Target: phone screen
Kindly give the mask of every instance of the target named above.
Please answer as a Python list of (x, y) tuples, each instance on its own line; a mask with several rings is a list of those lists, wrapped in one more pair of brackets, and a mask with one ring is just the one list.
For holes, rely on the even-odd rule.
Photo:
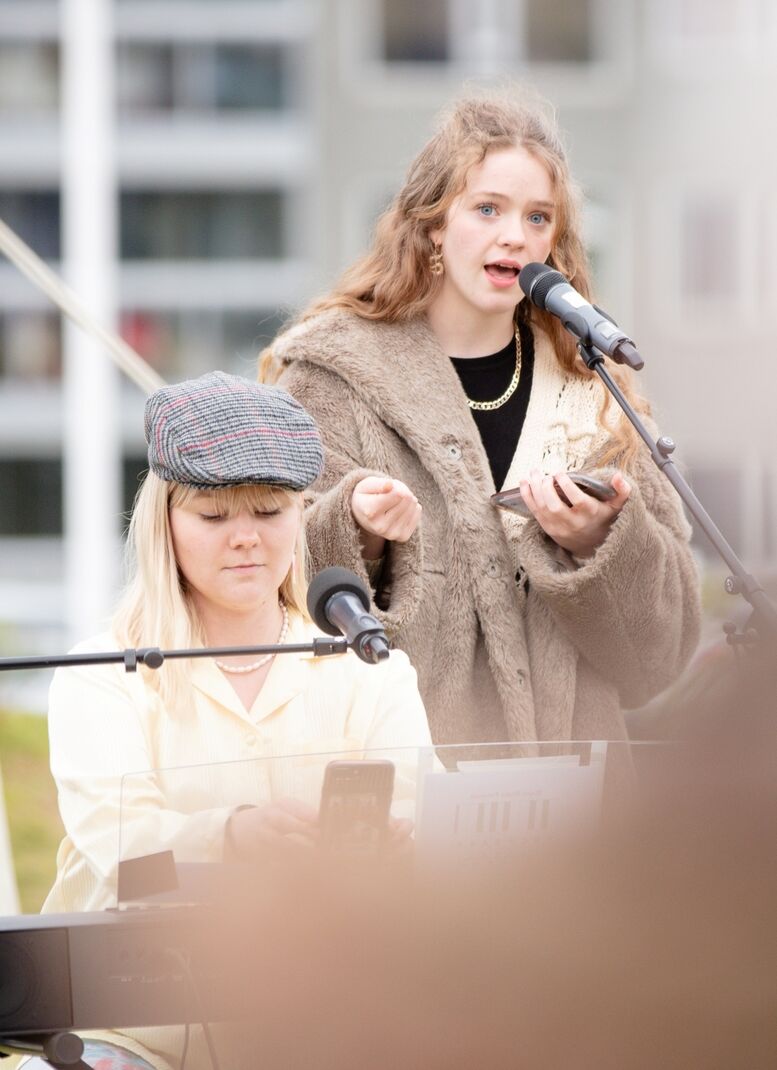
[(322, 845), (329, 851), (354, 855), (378, 854), (386, 842), (391, 802), (393, 793), (394, 767), (390, 761), (376, 760), (357, 761), (332, 761), (326, 767), (319, 817)]

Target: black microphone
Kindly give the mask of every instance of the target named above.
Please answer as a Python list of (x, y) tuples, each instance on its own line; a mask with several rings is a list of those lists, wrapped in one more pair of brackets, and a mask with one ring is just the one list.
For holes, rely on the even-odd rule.
[(607, 355), (617, 363), (625, 364), (638, 371), (644, 366), (644, 362), (631, 339), (601, 310), (590, 303), (572, 287), (561, 273), (544, 264), (530, 263), (523, 267), (519, 274), (519, 285), (525, 296), (537, 306), (558, 317), (566, 329), (584, 345), (594, 347)]
[(361, 660), (374, 664), (389, 657), (389, 648), (384, 630), (377, 619), (369, 613), (370, 595), (365, 585), (355, 573), (340, 567), (330, 567), (317, 574), (313, 579), (308, 589), (307, 602), (308, 611), (318, 627), (329, 635), (345, 635), (349, 645)]

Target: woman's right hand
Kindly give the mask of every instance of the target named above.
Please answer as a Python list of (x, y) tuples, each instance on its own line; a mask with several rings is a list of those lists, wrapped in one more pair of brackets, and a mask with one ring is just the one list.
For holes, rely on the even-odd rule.
[(407, 542), (417, 528), (421, 514), (421, 506), (412, 491), (402, 482), (388, 477), (365, 477), (354, 487), (351, 502), (352, 513), (361, 531), (362, 555), (365, 560), (376, 560), (383, 555), (386, 541)]
[(285, 798), (263, 806), (251, 806), (233, 812), (228, 819), (227, 840), (231, 857), (246, 860), (278, 851), (297, 850), (315, 845), (319, 840), (318, 813), (313, 807), (293, 798)]

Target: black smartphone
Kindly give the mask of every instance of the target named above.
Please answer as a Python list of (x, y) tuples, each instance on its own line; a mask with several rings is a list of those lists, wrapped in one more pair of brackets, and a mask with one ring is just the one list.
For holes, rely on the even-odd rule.
[[(580, 472), (568, 472), (568, 476), (581, 490), (602, 502), (615, 497), (616, 491), (610, 484), (592, 477)], [(528, 518), (531, 514), (521, 496), (520, 487), (494, 493), (490, 499), (495, 505), (517, 513)], [(571, 504), (556, 481), (555, 488), (560, 497), (567, 505)]]
[(395, 769), (393, 762), (386, 760), (366, 759), (362, 760), (335, 760), (328, 763), (325, 770), (319, 813), (320, 834), (323, 847), (330, 852), (358, 855), (379, 854), (388, 837), (390, 809), (393, 795)]

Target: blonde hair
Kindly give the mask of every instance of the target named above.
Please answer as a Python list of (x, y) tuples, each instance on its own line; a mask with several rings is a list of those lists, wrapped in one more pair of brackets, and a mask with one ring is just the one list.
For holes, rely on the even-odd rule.
[[(365, 319), (392, 322), (413, 319), (426, 311), (442, 283), (440, 277), (431, 273), (429, 259), (434, 247), (429, 233), (444, 228), (449, 208), (464, 189), (469, 171), (494, 150), (521, 146), (545, 165), (552, 182), (556, 203), (553, 242), (548, 264), (561, 272), (584, 297), (591, 299), (590, 269), (581, 236), (580, 197), (572, 178), (552, 110), (535, 96), (513, 90), (468, 93), (445, 113), (436, 132), (414, 160), (402, 188), (377, 222), (372, 250), (346, 270), (331, 293), (313, 302), (299, 317), (300, 323), (330, 308), (346, 309)], [(586, 378), (593, 374), (579, 361), (575, 342), (556, 317), (534, 306), (525, 298), (517, 305), (516, 318), (542, 328), (550, 337), (556, 356), (565, 372)], [(613, 421), (609, 396), (605, 393), (598, 421), (614, 439), (614, 446), (601, 458), (606, 464), (614, 458), (629, 459), (639, 444), (632, 427), (616, 413)], [(282, 369), (271, 344), (260, 356), (259, 378), (273, 383)], [(629, 374), (618, 368), (612, 373), (633, 404), (646, 413), (648, 405), (634, 394)]]
[[(176, 560), (169, 514), (172, 507), (185, 505), (198, 493), (197, 489), (162, 480), (150, 471), (136, 497), (127, 537), (128, 583), (113, 618), (113, 631), (120, 644), (128, 648), (155, 646), (161, 649), (188, 648), (205, 645), (206, 637)], [(215, 489), (212, 493), (214, 506), (221, 514), (232, 515), (244, 508), (267, 511), (293, 504), (303, 511), (302, 493), (270, 485), (258, 484)], [(176, 659), (165, 663), (161, 670), (141, 669), (149, 685), (156, 690), (170, 712), (181, 706), (189, 690), (190, 663)], [(278, 592), (289, 609), (308, 619), (306, 604), (307, 582), (307, 551), (303, 524), (300, 523), (293, 563)]]

